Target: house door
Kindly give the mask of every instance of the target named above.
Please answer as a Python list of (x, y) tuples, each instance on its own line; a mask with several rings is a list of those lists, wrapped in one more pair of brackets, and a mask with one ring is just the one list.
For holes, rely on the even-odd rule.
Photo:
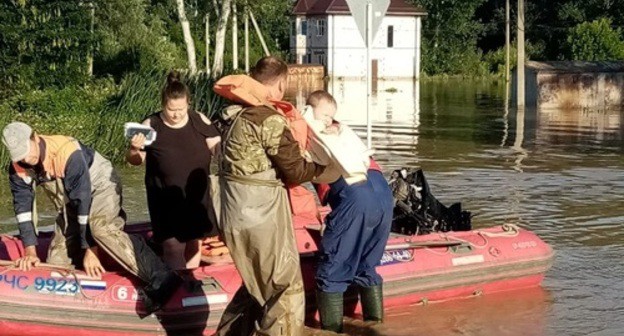
[(378, 71), (378, 59), (373, 59), (372, 62), (371, 66), (372, 72), (372, 90), (373, 92), (377, 91)]

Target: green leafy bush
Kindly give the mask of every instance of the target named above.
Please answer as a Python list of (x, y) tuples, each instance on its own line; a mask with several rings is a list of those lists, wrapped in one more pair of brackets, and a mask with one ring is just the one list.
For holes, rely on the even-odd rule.
[(23, 1), (9, 0), (0, 2), (0, 83), (0, 91), (15, 91), (25, 88), (41, 88), (53, 86), (59, 87), (83, 83), (87, 80), (88, 60), (94, 41), (94, 35), (90, 30), (90, 2), (78, 2), (66, 0), (37, 0)]
[(566, 41), (567, 43), (568, 57), (573, 60), (592, 61), (597, 61), (620, 60), (624, 59), (624, 43), (622, 40), (622, 33), (620, 28), (615, 29), (611, 28), (611, 19), (602, 18), (602, 19), (581, 23), (570, 30)]

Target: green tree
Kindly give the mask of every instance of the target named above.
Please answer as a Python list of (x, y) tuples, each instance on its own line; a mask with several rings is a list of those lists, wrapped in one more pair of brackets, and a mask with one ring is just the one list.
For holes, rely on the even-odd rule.
[[(289, 33), (291, 25), (291, 15), (293, 8), (293, 1), (289, 0), (271, 0), (269, 1), (249, 1), (250, 10), (253, 11), (260, 27), (263, 31), (264, 37), (269, 49), (275, 51), (289, 50), (290, 37)], [(238, 4), (243, 1), (237, 0)]]
[[(96, 51), (94, 72), (101, 76), (111, 74), (119, 80), (125, 73), (153, 69), (166, 69), (185, 66), (184, 44), (182, 34), (175, 10), (175, 3), (168, 1), (157, 2), (153, 4), (144, 0), (97, 0), (95, 12), (95, 27), (98, 40), (98, 47)], [(169, 25), (176, 28), (170, 35)], [(174, 33), (179, 33), (179, 37)]]
[(566, 41), (567, 48), (569, 53), (568, 58), (574, 60), (593, 61), (624, 60), (624, 43), (622, 40), (622, 33), (620, 29), (613, 29), (611, 26), (611, 20), (606, 18), (582, 23), (571, 29)]
[(444, 74), (458, 74), (479, 75), (483, 73), (485, 69), (480, 61), (481, 53), (477, 48), (477, 42), (484, 30), (483, 24), (475, 19), (476, 9), (486, 1), (484, 0), (411, 0), (412, 3), (422, 6), (428, 11), (429, 15), (425, 18), (423, 28), (423, 46), (422, 57), (423, 71), (429, 75)]
[(91, 20), (90, 9), (92, 4), (88, 1), (81, 2), (60, 0), (5, 0), (0, 5), (0, 78), (2, 85), (24, 87), (62, 86), (82, 82), (87, 78), (88, 61), (94, 40), (91, 30)]

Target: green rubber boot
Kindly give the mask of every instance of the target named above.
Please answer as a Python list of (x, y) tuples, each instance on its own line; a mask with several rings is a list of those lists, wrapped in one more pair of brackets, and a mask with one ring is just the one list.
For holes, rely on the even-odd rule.
[(383, 322), (384, 311), (383, 306), (383, 294), (382, 285), (376, 285), (378, 286), (364, 287), (360, 287), (360, 297), (362, 309), (363, 317), (364, 321), (372, 321)]
[(337, 333), (341, 333), (343, 329), (343, 293), (339, 292), (336, 293), (317, 291), (317, 304), (321, 322), (321, 329), (332, 331)]

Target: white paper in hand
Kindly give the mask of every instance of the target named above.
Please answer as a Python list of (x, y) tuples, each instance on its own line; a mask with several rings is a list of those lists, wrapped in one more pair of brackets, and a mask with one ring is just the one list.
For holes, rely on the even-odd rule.
[(145, 135), (146, 139), (144, 146), (147, 146), (153, 143), (156, 139), (156, 131), (149, 126), (134, 122), (129, 122), (124, 124), (124, 134), (127, 139), (131, 139), (135, 135), (140, 133)]

